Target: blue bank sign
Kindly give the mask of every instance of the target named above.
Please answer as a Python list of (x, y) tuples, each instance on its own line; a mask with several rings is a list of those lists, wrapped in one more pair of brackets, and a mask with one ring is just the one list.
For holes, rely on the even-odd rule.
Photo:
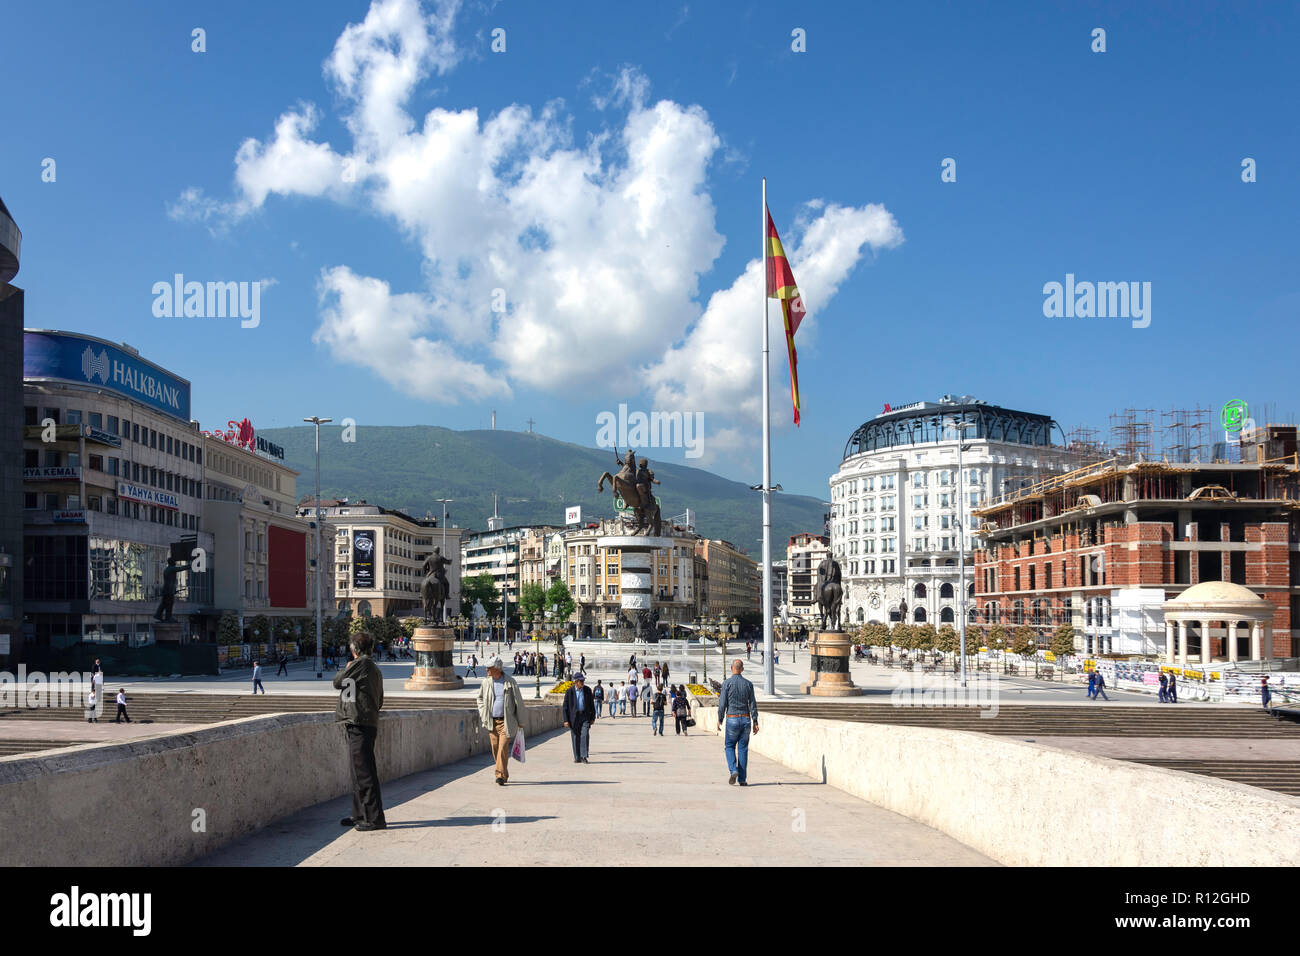
[(24, 379), (29, 380), (57, 380), (104, 388), (188, 423), (190, 419), (190, 384), (129, 352), (96, 338), (68, 332), (24, 331)]

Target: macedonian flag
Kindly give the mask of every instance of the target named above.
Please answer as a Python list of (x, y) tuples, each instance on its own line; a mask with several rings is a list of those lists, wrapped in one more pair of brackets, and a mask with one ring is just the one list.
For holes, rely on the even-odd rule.
[(767, 214), (766, 291), (768, 297), (780, 300), (782, 305), (791, 379), (793, 418), (796, 426), (800, 425), (800, 406), (797, 370), (797, 355), (794, 343), (794, 336), (806, 313), (802, 300), (774, 223), (768, 209)]

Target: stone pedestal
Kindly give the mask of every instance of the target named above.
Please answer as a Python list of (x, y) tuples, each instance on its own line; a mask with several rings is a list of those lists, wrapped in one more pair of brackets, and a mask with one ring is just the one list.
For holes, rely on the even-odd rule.
[(159, 643), (179, 643), (183, 640), (185, 629), (183, 624), (179, 621), (174, 620), (166, 622), (153, 622), (152, 629), (155, 641)]
[(850, 677), (849, 664), (852, 641), (849, 635), (841, 631), (812, 632), (808, 648), (811, 655), (811, 667), (809, 680), (800, 686), (800, 692), (814, 696), (840, 697), (860, 695), (862, 690), (854, 685)]
[(423, 626), (417, 626), (412, 637), (416, 661), (412, 677), (405, 682), (404, 690), (454, 690), (464, 687), (464, 680), (456, 674), (453, 663), (454, 630), (450, 628)]
[[(620, 570), (619, 593), (621, 609), (630, 621), (636, 621), (638, 613), (651, 611), (653, 606), (654, 563), (654, 551), (670, 551), (674, 545), (674, 539), (667, 537), (657, 537), (637, 535), (607, 535), (598, 537), (596, 543), (597, 553), (606, 549), (618, 549), (620, 553)], [(622, 629), (611, 628), (611, 636), (617, 629), (622, 636)], [(630, 639), (636, 639), (634, 631)]]

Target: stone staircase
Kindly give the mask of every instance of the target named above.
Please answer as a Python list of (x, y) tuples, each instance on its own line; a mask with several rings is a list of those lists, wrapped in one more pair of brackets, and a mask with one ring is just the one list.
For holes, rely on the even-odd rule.
[(1241, 760), (1219, 759), (1199, 760), (1193, 759), (1127, 758), (1130, 762), (1216, 777), (1287, 794), (1300, 796), (1300, 760)]
[(1104, 703), (1081, 705), (1000, 705), (994, 717), (982, 717), (983, 709), (971, 706), (901, 706), (890, 703), (862, 702), (838, 703), (781, 700), (762, 702), (760, 712), (788, 714), (802, 717), (963, 730), (1018, 737), (1041, 735), (1069, 736), (1205, 738), (1279, 738), (1300, 740), (1300, 724), (1274, 719), (1256, 707), (1209, 707), (1189, 703), (1163, 706), (1117, 706)]

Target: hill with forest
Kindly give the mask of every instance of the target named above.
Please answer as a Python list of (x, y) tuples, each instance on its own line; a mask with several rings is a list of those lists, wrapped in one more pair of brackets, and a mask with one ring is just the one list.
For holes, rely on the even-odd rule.
[[(493, 493), (497, 494), (497, 509), (507, 526), (541, 524), (563, 525), (566, 506), (581, 505), (584, 523), (615, 514), (608, 482), (604, 493), (597, 495), (597, 479), (603, 470), (618, 471), (613, 450), (582, 447), (535, 433), (496, 430), (457, 431), (435, 426), (355, 426), (355, 441), (344, 442), (340, 425), (321, 426), (321, 497), (362, 500), (416, 516), (442, 517), (440, 498), (450, 498), (448, 525), (483, 530), (493, 512)], [(665, 520), (693, 508), (699, 534), (726, 540), (756, 559), (761, 551), (761, 496), (746, 485), (697, 468), (654, 460), (650, 449), (651, 466), (662, 485), (657, 488)], [(789, 536), (803, 531), (822, 531), (824, 506), (814, 497), (778, 493), (773, 496), (773, 556), (782, 559)], [(261, 430), (259, 434), (284, 447), (287, 464), (300, 472), (297, 488), (299, 499), (314, 493), (314, 428), (305, 426)]]

